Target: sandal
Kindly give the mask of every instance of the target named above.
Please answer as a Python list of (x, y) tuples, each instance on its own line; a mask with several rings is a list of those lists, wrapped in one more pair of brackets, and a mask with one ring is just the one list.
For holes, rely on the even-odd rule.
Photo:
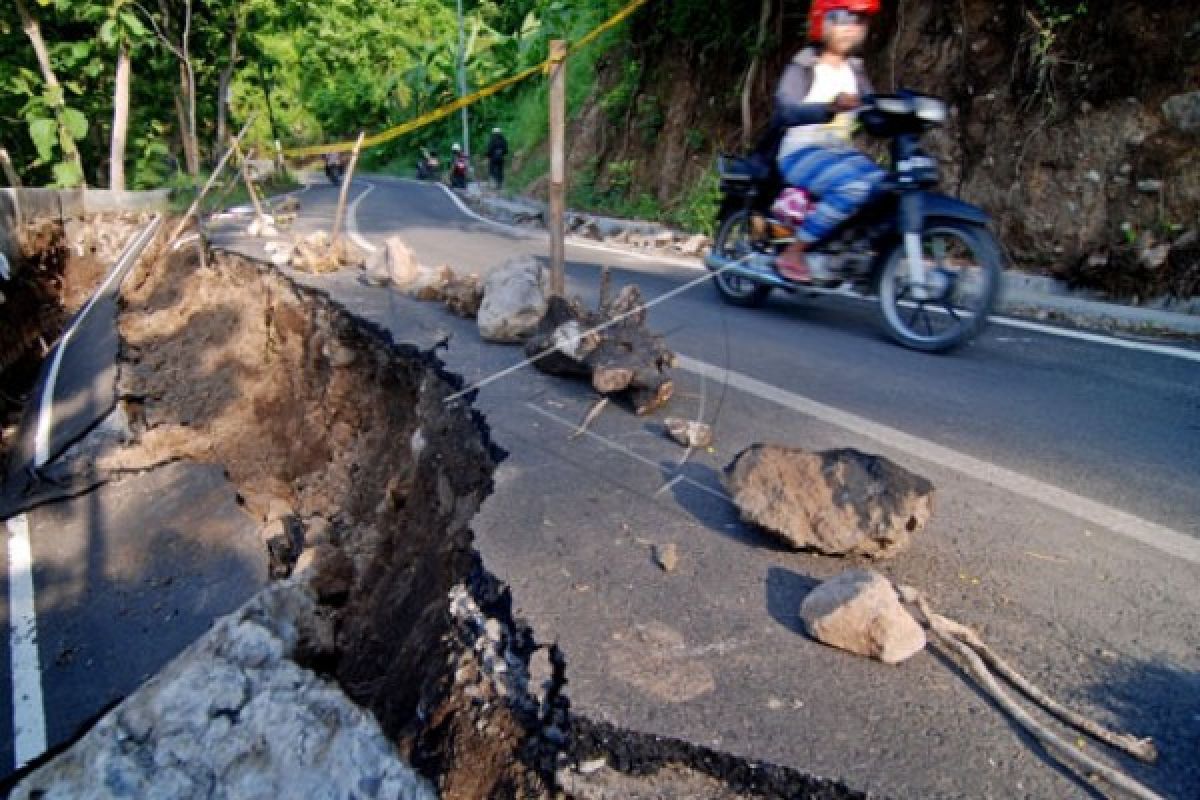
[(812, 276), (806, 260), (804, 250), (791, 246), (775, 258), (775, 268), (778, 273), (789, 281), (804, 283), (811, 282)]

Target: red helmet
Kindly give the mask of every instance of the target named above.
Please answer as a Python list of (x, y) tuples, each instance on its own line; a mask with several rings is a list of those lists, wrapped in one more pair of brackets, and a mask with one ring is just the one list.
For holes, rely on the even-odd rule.
[(823, 29), (825, 17), (829, 12), (837, 10), (844, 10), (862, 14), (874, 14), (880, 11), (880, 0), (812, 0), (809, 15), (809, 37), (811, 41), (818, 42), (823, 41)]

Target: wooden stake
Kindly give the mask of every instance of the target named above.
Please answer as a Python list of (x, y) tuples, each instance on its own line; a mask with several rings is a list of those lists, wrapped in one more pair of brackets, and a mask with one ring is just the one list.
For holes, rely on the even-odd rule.
[(264, 212), (256, 190), (249, 174), (247, 157), (241, 151), (239, 143), (234, 142), (234, 150), (240, 162), (240, 172), (244, 183), (247, 188), (248, 192), (256, 213), (256, 218), (261, 220), (264, 216)]
[(9, 154), (5, 148), (0, 148), (0, 166), (2, 168), (9, 185), (13, 188), (22, 188), (22, 183), (12, 164)]
[(168, 244), (178, 238), (190, 219), (196, 212), (201, 202), (223, 171), (235, 148), (240, 147), (240, 142), (254, 120), (255, 115), (251, 114), (244, 126), (235, 138), (231, 146), (227, 149), (202, 189), (180, 221), (169, 240)]
[(551, 40), (550, 45), (550, 92), (549, 103), (550, 157), (551, 169), (549, 193), (549, 217), (548, 222), (551, 246), (550, 259), (550, 295), (561, 297), (565, 295), (565, 235), (564, 222), (565, 200), (565, 90), (567, 43), (563, 40)]
[(331, 247), (335, 252), (341, 229), (348, 192), (362, 144), (365, 137), (365, 131), (361, 131), (353, 148), (351, 159), (343, 179), (331, 237)]

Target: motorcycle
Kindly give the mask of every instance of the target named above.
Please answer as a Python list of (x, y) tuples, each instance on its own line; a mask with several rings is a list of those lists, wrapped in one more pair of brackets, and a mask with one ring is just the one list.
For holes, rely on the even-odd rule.
[(1004, 263), (1001, 247), (989, 229), (989, 216), (981, 209), (933, 190), (939, 179), (938, 163), (920, 146), (921, 135), (946, 123), (946, 105), (936, 98), (911, 92), (865, 98), (858, 118), (870, 136), (891, 139), (889, 170), (874, 199), (839, 227), (829, 239), (807, 253), (812, 282), (793, 282), (775, 270), (775, 257), (796, 240), (795, 231), (810, 206), (810, 198), (799, 189), (785, 187), (774, 165), (761, 158), (718, 157), (722, 201), (714, 244), (705, 262), (724, 301), (747, 308), (763, 305), (773, 289), (819, 294), (851, 291), (877, 297), (884, 327), (895, 342), (925, 352), (945, 352), (967, 343), (983, 329), (996, 302)]
[(340, 157), (336, 154), (328, 154), (325, 159), (324, 166), (324, 170), (327, 178), (333, 186), (340, 186), (345, 175), (345, 166)]
[(440, 162), (437, 157), (432, 154), (428, 151), (422, 148), (422, 156), (417, 160), (416, 173), (417, 180), (435, 180), (440, 170)]

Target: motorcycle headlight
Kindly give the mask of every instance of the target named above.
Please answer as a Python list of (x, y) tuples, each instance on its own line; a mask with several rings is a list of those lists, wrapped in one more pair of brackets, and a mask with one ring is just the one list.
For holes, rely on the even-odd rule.
[(945, 104), (941, 101), (934, 98), (924, 97), (916, 98), (915, 107), (915, 113), (921, 119), (932, 123), (941, 124), (945, 122), (947, 118), (947, 109)]

